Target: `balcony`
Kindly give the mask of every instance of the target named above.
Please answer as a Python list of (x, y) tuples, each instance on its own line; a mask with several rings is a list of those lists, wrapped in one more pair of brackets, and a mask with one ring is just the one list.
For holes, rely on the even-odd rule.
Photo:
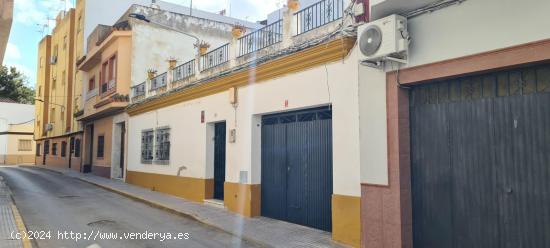
[(193, 59), (168, 70), (161, 74), (132, 87), (131, 96), (131, 104), (138, 103), (150, 97), (157, 97), (195, 85), (246, 67), (261, 63), (279, 56), (283, 56), (326, 41), (338, 35), (337, 29), (353, 24), (353, 18), (343, 18), (347, 15), (351, 15), (351, 0), (322, 0), (295, 13), (285, 10), (281, 19), (233, 40), (202, 55), (197, 55)]

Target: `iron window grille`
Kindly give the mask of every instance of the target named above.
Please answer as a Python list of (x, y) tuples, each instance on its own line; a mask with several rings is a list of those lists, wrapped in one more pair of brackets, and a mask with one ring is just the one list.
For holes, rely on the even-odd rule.
[(104, 144), (105, 138), (102, 134), (102, 136), (98, 136), (97, 153), (97, 158), (103, 158), (104, 156)]
[(142, 137), (141, 142), (142, 140), (141, 149), (141, 157), (142, 163), (150, 163), (153, 159), (153, 146), (154, 134), (153, 130), (145, 130), (147, 131), (142, 131)]
[(61, 157), (66, 157), (67, 143), (68, 142), (63, 141), (61, 144)]
[(173, 75), (174, 82), (182, 80), (190, 77), (194, 75), (195, 75), (195, 61), (194, 59), (190, 61), (174, 68)]
[(322, 0), (294, 14), (297, 25), (297, 35), (305, 33), (320, 27), (342, 18), (344, 13), (344, 0)]
[(238, 40), (239, 52), (239, 57), (262, 49), (278, 43), (282, 41), (282, 19), (273, 23), (242, 37)]
[(158, 161), (162, 162), (169, 161), (170, 159), (170, 129), (168, 128), (163, 128), (161, 129), (157, 129), (156, 132), (155, 153), (155, 160)]

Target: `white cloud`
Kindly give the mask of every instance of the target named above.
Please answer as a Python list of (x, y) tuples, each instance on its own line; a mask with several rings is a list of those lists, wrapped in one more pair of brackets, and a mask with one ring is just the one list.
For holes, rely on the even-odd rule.
[(48, 23), (48, 19), (54, 19), (61, 10), (67, 9), (73, 7), (72, 1), (70, 0), (65, 1), (59, 0), (17, 0), (15, 2), (14, 19), (15, 21), (28, 26), (41, 25)]
[(6, 49), (6, 55), (5, 53), (6, 60), (18, 60), (21, 58), (21, 54), (17, 46), (11, 43), (8, 43)]

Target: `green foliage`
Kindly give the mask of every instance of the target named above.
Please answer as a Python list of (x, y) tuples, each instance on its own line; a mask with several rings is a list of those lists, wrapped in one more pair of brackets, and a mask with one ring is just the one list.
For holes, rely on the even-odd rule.
[(5, 66), (0, 66), (0, 98), (8, 98), (19, 103), (26, 104), (34, 104), (35, 90), (25, 85), (27, 78), (20, 72), (14, 67), (8, 68)]

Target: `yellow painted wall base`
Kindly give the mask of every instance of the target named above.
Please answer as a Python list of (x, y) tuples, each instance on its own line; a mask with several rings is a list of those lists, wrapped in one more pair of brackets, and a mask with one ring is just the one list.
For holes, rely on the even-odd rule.
[(332, 224), (333, 222), (332, 234), (333, 240), (355, 247), (360, 247), (361, 224), (360, 223), (360, 204), (361, 198), (358, 197), (339, 195), (334, 194), (332, 197)]
[(206, 199), (210, 198), (213, 194), (213, 186), (214, 184), (213, 179), (204, 179), (175, 176), (140, 172), (131, 171), (127, 171), (126, 182), (135, 185), (151, 189), (152, 190), (180, 197), (197, 202), (202, 202)]
[(9, 165), (28, 164), (34, 164), (35, 160), (34, 159), (34, 155), (30, 154), (26, 155), (0, 155), (0, 163), (3, 163), (3, 161), (5, 165)]
[(259, 216), (261, 213), (261, 190), (260, 185), (254, 185), (244, 184), (225, 182), (224, 187), (224, 203), (227, 208), (231, 211), (242, 215), (248, 217)]

